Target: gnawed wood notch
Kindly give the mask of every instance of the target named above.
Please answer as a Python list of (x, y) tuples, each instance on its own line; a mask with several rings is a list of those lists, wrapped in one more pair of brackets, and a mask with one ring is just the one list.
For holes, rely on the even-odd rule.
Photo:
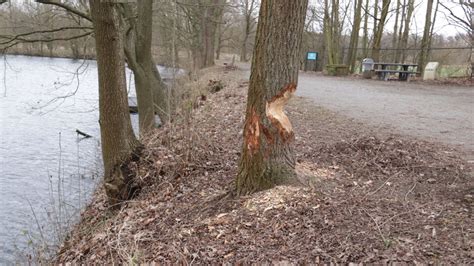
[(267, 118), (271, 121), (272, 125), (276, 127), (283, 141), (285, 141), (293, 137), (294, 135), (291, 123), (284, 111), (284, 108), (287, 104), (296, 90), (296, 83), (290, 83), (285, 87), (276, 95), (272, 99), (266, 103), (266, 114)]
[(254, 154), (258, 151), (260, 145), (259, 141), (260, 133), (260, 116), (256, 113), (254, 108), (252, 108), (250, 112), (250, 116), (247, 122), (247, 124), (245, 130), (246, 130), (245, 134), (246, 146), (252, 156)]

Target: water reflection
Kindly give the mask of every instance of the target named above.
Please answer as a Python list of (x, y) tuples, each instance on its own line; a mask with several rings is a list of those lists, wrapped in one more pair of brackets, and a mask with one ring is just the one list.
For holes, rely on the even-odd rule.
[[(95, 61), (45, 58), (21, 56), (6, 56), (0, 60), (0, 75), (2, 83), (0, 87), (0, 189), (0, 264), (12, 262), (17, 252), (30, 249), (29, 243), (51, 243), (57, 240), (57, 236), (66, 232), (66, 226), (74, 221), (70, 217), (76, 217), (80, 210), (87, 202), (101, 175), (99, 131), (97, 68)], [(77, 128), (93, 137), (84, 139), (76, 133)], [(133, 78), (128, 70), (128, 81), (132, 81), (129, 90), (133, 94)], [(137, 117), (131, 116), (136, 128)], [(167, 75), (172, 72), (159, 69)]]

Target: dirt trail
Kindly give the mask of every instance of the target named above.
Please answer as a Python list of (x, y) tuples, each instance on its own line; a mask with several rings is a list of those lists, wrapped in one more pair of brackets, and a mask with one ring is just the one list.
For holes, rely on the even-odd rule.
[(297, 95), (311, 98), (318, 105), (351, 117), (358, 119), (367, 124), (399, 133), (417, 137), (423, 139), (457, 146), (466, 152), (470, 158), (474, 158), (474, 88), (450, 85), (429, 85), (412, 82), (410, 83), (394, 81), (389, 82), (370, 80), (329, 77), (320, 75), (301, 73), (299, 79), (299, 87), (297, 91)]

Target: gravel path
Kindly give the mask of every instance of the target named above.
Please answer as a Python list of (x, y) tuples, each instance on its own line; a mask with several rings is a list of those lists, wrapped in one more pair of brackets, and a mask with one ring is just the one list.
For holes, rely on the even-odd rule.
[(394, 81), (387, 82), (383, 81), (330, 77), (306, 73), (301, 73), (299, 77), (299, 83), (297, 95), (313, 99), (316, 104), (374, 126), (425, 139), (457, 146), (468, 153), (471, 158), (474, 153), (474, 88), (448, 85), (427, 85), (414, 82), (410, 83)]

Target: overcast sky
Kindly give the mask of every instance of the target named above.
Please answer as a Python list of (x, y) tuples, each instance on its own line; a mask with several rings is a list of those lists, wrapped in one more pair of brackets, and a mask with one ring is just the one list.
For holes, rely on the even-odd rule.
[[(435, 24), (434, 32), (438, 34), (442, 34), (448, 36), (453, 36), (459, 33), (467, 33), (460, 28), (450, 25), (445, 16), (449, 16), (449, 12), (441, 6), (439, 6), (438, 13)], [(414, 17), (415, 19), (412, 25), (412, 31), (415, 32), (422, 33), (425, 21), (426, 10), (427, 6), (427, 1), (416, 1), (416, 5), (418, 5), (414, 12)], [(464, 18), (463, 9), (457, 4), (455, 4), (448, 0), (441, 0), (444, 5), (451, 8), (451, 11), (456, 15)]]

